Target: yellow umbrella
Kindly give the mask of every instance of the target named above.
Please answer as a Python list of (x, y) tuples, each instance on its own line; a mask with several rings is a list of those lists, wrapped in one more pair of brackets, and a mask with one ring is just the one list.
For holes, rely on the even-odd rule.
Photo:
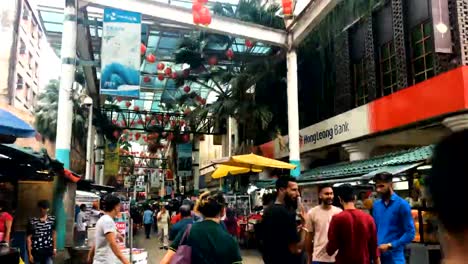
[(297, 167), (289, 163), (280, 161), (273, 159), (268, 158), (251, 153), (251, 154), (233, 156), (226, 160), (223, 160), (219, 162), (214, 162), (220, 164), (238, 167), (243, 167), (251, 169), (263, 170), (265, 168), (293, 169)]
[(252, 169), (245, 167), (241, 167), (225, 165), (224, 166), (223, 164), (218, 166), (216, 170), (212, 173), (211, 177), (214, 179), (225, 177), (229, 174), (234, 175), (236, 175), (251, 172), (249, 171), (255, 172), (257, 173), (262, 171), (263, 170), (256, 169)]

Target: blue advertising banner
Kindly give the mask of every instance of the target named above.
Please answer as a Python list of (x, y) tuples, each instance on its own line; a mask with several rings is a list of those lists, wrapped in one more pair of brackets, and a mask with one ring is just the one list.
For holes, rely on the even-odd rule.
[(141, 14), (122, 10), (106, 8), (104, 11), (102, 40), (101, 51), (101, 82), (100, 93), (105, 95), (118, 96), (132, 98), (139, 98), (140, 88), (140, 63), (141, 27)]
[(177, 155), (177, 176), (181, 177), (185, 177), (193, 175), (192, 174), (192, 145), (191, 143), (187, 143), (185, 144), (178, 144), (176, 145)]

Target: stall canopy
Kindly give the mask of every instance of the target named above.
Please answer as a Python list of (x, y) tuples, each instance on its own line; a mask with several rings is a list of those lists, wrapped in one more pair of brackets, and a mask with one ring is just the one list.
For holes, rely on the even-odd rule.
[(236, 175), (243, 174), (251, 172), (257, 173), (262, 171), (262, 170), (246, 168), (247, 167), (241, 167), (225, 165), (219, 165), (219, 166), (211, 175), (213, 179), (216, 179), (228, 176), (229, 175)]
[(0, 135), (13, 136), (19, 138), (27, 138), (35, 136), (36, 132), (30, 125), (13, 114), (5, 110), (0, 109)]
[(248, 168), (254, 170), (259, 170), (261, 171), (266, 168), (290, 169), (294, 169), (296, 166), (289, 163), (273, 159), (268, 158), (251, 153), (252, 154), (239, 155), (212, 161), (213, 163), (231, 166)]
[(363, 180), (371, 178), (374, 175), (380, 172), (388, 172), (395, 175), (406, 171), (426, 162), (427, 159), (431, 157), (434, 146), (430, 144), (430, 146), (419, 147), (374, 157), (370, 159), (351, 162), (346, 162), (320, 167), (304, 172), (298, 180), (303, 183), (327, 183), (331, 180), (338, 179), (341, 181), (346, 178), (358, 177)]

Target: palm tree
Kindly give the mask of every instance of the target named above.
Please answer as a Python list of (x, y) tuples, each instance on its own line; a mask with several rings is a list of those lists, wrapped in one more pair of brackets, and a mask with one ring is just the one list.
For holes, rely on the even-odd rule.
[[(250, 56), (248, 48), (242, 56), (231, 58), (227, 58), (224, 51), (213, 54), (206, 45), (215, 43), (230, 48), (237, 38), (201, 32), (195, 33), (184, 39), (175, 55), (176, 63), (188, 63), (195, 74), (185, 79), (186, 84), (195, 84), (200, 85), (216, 95), (217, 101), (205, 106), (196, 101), (197, 94), (193, 92), (185, 95), (180, 98), (179, 104), (194, 108), (189, 116), (190, 122), (195, 125), (198, 120), (211, 116), (214, 120), (218, 121), (221, 127), (228, 117), (232, 117), (239, 123), (240, 142), (244, 143), (255, 139), (257, 132), (267, 130), (272, 119), (273, 115), (267, 105), (261, 104), (255, 101), (256, 84), (265, 80), (276, 80), (281, 83), (283, 78), (276, 73), (276, 64), (284, 59), (283, 56), (278, 56), (279, 48), (271, 47), (270, 56)], [(228, 4), (216, 3), (212, 11), (217, 14), (276, 28), (284, 28), (283, 20), (274, 14), (280, 9), (277, 5), (264, 6), (259, 0), (241, 0), (235, 10)], [(214, 55), (220, 63), (216, 65), (208, 66), (207, 60)]]
[[(58, 104), (59, 90), (59, 80), (50, 80), (42, 93), (38, 97), (37, 105), (35, 108), (35, 126), (37, 130), (42, 136), (45, 139), (55, 142), (57, 129)], [(85, 146), (86, 142), (87, 125), (84, 111), (80, 106), (79, 99), (76, 91), (74, 89), (72, 96), (74, 114), (73, 115), (72, 134), (74, 138), (78, 140), (78, 142), (81, 146)]]

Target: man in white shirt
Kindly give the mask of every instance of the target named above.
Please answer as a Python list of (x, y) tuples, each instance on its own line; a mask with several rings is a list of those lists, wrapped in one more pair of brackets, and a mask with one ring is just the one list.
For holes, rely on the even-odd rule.
[(107, 195), (104, 199), (104, 215), (100, 218), (96, 224), (95, 243), (88, 256), (88, 263), (99, 264), (115, 263), (111, 260), (116, 257), (124, 264), (130, 264), (129, 260), (124, 257), (117, 244), (117, 231), (114, 220), (120, 212), (120, 199), (113, 195)]
[(321, 204), (309, 210), (309, 211), (306, 217), (306, 228), (308, 232), (306, 240), (306, 247), (308, 254), (308, 263), (316, 264), (333, 263), (335, 262), (335, 255), (331, 256), (327, 255), (326, 247), (328, 243), (328, 233), (329, 225), (333, 216), (341, 212), (341, 209), (332, 205), (333, 203), (334, 195), (332, 187), (328, 185), (319, 186), (319, 196)]
[(87, 235), (87, 226), (88, 218), (86, 210), (86, 205), (81, 203), (80, 207), (80, 211), (78, 214), (76, 224), (77, 237), (76, 242), (77, 240), (77, 246), (83, 246), (85, 242)]

